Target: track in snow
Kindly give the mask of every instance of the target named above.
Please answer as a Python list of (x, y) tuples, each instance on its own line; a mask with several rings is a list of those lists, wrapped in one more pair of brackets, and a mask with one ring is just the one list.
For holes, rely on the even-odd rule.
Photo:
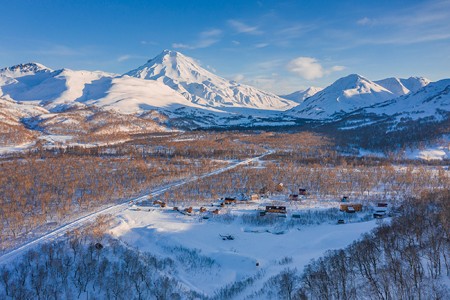
[(28, 250), (42, 243), (51, 241), (65, 235), (67, 231), (72, 231), (93, 220), (98, 216), (104, 214), (110, 214), (114, 215), (123, 211), (129, 207), (130, 202), (136, 202), (160, 195), (170, 189), (174, 188), (208, 177), (219, 174), (243, 165), (256, 161), (265, 156), (274, 152), (270, 150), (264, 154), (257, 157), (248, 159), (235, 163), (229, 165), (225, 167), (199, 176), (195, 176), (189, 179), (179, 182), (169, 184), (163, 187), (158, 188), (147, 194), (133, 199), (130, 199), (120, 204), (114, 205), (93, 213), (91, 213), (59, 227), (42, 236), (23, 245), (0, 256), (0, 264), (5, 263), (21, 255)]

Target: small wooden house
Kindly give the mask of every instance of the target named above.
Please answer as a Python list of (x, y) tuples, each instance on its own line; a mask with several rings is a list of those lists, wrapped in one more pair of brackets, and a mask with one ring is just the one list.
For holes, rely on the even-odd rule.
[(200, 210), (200, 213), (206, 212), (208, 210), (204, 207), (200, 207), (199, 212)]
[(155, 200), (154, 202), (153, 200), (153, 205), (159, 205), (161, 207), (166, 207), (166, 203), (160, 200)]
[(194, 208), (190, 207), (185, 209), (184, 208), (184, 212), (188, 213), (192, 213), (193, 209)]
[(385, 217), (386, 217), (386, 213), (384, 212), (375, 212), (373, 215), (373, 217), (377, 219), (381, 219)]
[(284, 206), (266, 206), (265, 212), (266, 211), (268, 213), (279, 213), (286, 214), (287, 212), (286, 207)]
[(284, 188), (284, 184), (282, 183), (280, 183), (276, 185), (275, 190), (278, 192), (282, 192)]
[(225, 197), (223, 203), (227, 205), (230, 204), (236, 204), (237, 201), (235, 197)]
[(352, 213), (354, 212), (358, 212), (362, 210), (362, 204), (341, 204), (340, 206), (340, 210), (346, 212)]
[(299, 195), (306, 196), (307, 194), (307, 190), (303, 188), (299, 188)]
[(218, 215), (220, 213), (219, 209), (215, 209), (212, 213)]
[(297, 194), (290, 194), (289, 196), (289, 200), (292, 201), (298, 201), (299, 199), (299, 195)]
[(260, 196), (257, 194), (253, 194), (250, 196), (250, 200), (252, 201), (256, 201), (260, 199)]

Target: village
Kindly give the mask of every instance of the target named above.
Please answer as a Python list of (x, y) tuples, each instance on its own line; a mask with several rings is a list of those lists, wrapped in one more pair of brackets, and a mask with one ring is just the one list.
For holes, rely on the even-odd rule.
[(349, 196), (344, 196), (340, 199), (318, 201), (310, 197), (306, 188), (299, 188), (297, 193), (283, 194), (283, 184), (279, 183), (276, 188), (277, 193), (269, 194), (264, 188), (257, 193), (225, 196), (209, 203), (202, 203), (202, 205), (192, 205), (185, 207), (181, 206), (175, 202), (169, 204), (161, 200), (149, 198), (138, 202), (130, 202), (130, 210), (142, 211), (152, 211), (158, 209), (164, 212), (177, 212), (183, 215), (191, 217), (200, 217), (205, 221), (215, 216), (224, 215), (251, 215), (258, 218), (269, 218), (278, 217), (280, 218), (301, 219), (301, 213), (310, 210), (332, 210), (335, 220), (331, 219), (329, 223), (344, 224), (347, 222), (355, 222), (366, 221), (370, 219), (381, 219), (392, 216), (396, 211), (389, 208), (388, 202), (370, 202), (364, 199), (364, 204), (356, 199), (352, 201)]
[(248, 292), (263, 288), (262, 283), (286, 268), (303, 268), (313, 257), (330, 249), (338, 249), (350, 244), (354, 239), (378, 226), (382, 222), (389, 222), (389, 218), (395, 211), (387, 202), (371, 202), (347, 195), (334, 199), (318, 199), (303, 187), (296, 188), (294, 193), (280, 185), (271, 193), (262, 190), (255, 193), (232, 195), (224, 195), (220, 198), (202, 202), (174, 200), (163, 201), (160, 197), (148, 197), (137, 202), (130, 202), (127, 210), (118, 216), (118, 222), (110, 231), (111, 235), (142, 251), (154, 253), (163, 258), (172, 259), (185, 268), (178, 276), (183, 286), (197, 286), (202, 293), (210, 294), (227, 284), (254, 277), (261, 279)]

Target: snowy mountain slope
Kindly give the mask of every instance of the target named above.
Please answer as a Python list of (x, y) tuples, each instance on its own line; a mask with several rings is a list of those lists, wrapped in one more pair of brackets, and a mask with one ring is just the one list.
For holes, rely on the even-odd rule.
[(225, 110), (233, 107), (283, 111), (298, 105), (290, 100), (283, 99), (273, 94), (262, 91), (252, 87), (224, 79), (202, 68), (191, 58), (185, 56), (179, 52), (166, 50), (142, 66), (125, 74), (134, 77), (159, 81), (170, 87), (180, 93), (190, 101), (208, 107), (213, 107)]
[[(128, 114), (142, 112), (155, 109), (174, 110), (181, 108), (187, 108), (205, 110), (205, 107), (190, 102), (181, 95), (165, 85), (159, 82), (151, 80), (144, 80), (128, 76), (123, 76), (112, 78), (105, 78), (94, 85), (86, 87), (85, 95), (80, 101), (87, 105), (94, 105), (119, 112)], [(221, 112), (214, 109), (207, 109), (211, 112)]]
[(97, 107), (114, 110), (119, 113), (128, 114), (140, 113), (154, 109), (161, 109), (167, 111), (173, 111), (182, 108), (189, 110), (197, 109), (202, 111), (224, 113), (213, 108), (207, 108), (191, 102), (181, 95), (165, 85), (157, 81), (140, 79), (127, 76), (121, 76), (99, 71), (77, 71), (66, 69), (54, 71), (39, 64), (32, 63), (1, 69), (0, 74), (2, 80), (0, 84), (0, 90), (5, 98), (17, 101), (27, 101), (41, 106), (53, 112), (63, 111), (70, 108), (83, 108), (93, 105)]
[(373, 114), (395, 116), (398, 120), (403, 119), (408, 119), (415, 120), (427, 118), (439, 121), (450, 112), (450, 79), (445, 79), (435, 82), (428, 83), (428, 85), (413, 93), (371, 106), (363, 109), (364, 112)]
[(75, 103), (84, 96), (84, 90), (87, 85), (94, 85), (103, 78), (111, 78), (115, 75), (109, 73), (97, 71), (75, 71), (67, 69), (58, 70), (54, 71), (39, 64), (32, 63), (30, 64), (24, 64), (0, 70), (0, 90), (3, 97), (19, 101), (32, 101), (51, 110), (59, 110), (79, 104)]
[(297, 107), (291, 109), (288, 113), (293, 116), (301, 118), (316, 119), (320, 119), (324, 120), (338, 117), (338, 116), (355, 110), (359, 108), (376, 104), (396, 97), (394, 94), (385, 88), (357, 74), (352, 74), (339, 79), (331, 85), (311, 97), (308, 98)]
[(38, 133), (28, 129), (22, 121), (23, 119), (30, 118), (47, 113), (49, 112), (39, 106), (17, 103), (10, 100), (0, 98), (0, 145), (14, 145), (29, 142), (35, 138), (38, 134)]
[(300, 90), (287, 95), (282, 95), (279, 97), (286, 99), (291, 100), (295, 102), (300, 103), (304, 101), (305, 99), (310, 97), (323, 90), (323, 88), (317, 87), (310, 87), (304, 90)]
[(422, 77), (410, 77), (407, 79), (400, 79), (400, 80), (405, 87), (411, 92), (415, 92), (429, 84), (431, 82), (429, 79)]
[(383, 80), (373, 81), (377, 84), (380, 85), (390, 91), (397, 96), (402, 96), (407, 94), (411, 92), (415, 92), (430, 83), (428, 79), (421, 77), (411, 77), (407, 79), (404, 79), (392, 77), (391, 78), (381, 79)]

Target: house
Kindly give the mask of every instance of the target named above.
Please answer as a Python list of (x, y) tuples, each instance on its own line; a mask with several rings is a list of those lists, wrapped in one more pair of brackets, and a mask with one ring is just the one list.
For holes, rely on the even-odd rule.
[(294, 201), (298, 201), (299, 199), (299, 195), (297, 194), (290, 194), (289, 196), (289, 200)]
[(284, 188), (284, 184), (282, 183), (280, 183), (276, 185), (275, 190), (278, 192), (282, 192)]
[(200, 207), (199, 212), (200, 210), (200, 213), (206, 212), (208, 210), (204, 207)]
[(386, 213), (384, 212), (375, 212), (373, 215), (373, 217), (377, 219), (381, 219), (385, 217), (386, 217)]
[(250, 196), (250, 200), (252, 201), (256, 201), (260, 199), (260, 196), (257, 194), (253, 194)]
[(193, 209), (194, 208), (190, 207), (185, 209), (184, 208), (184, 212), (188, 213), (192, 213)]
[(347, 213), (355, 213), (356, 211), (354, 207), (352, 206), (348, 206), (346, 210)]
[(153, 200), (153, 205), (159, 205), (161, 207), (166, 207), (166, 203), (160, 200), (155, 200), (154, 202)]
[(341, 204), (340, 207), (340, 211), (342, 211), (350, 213), (358, 212), (362, 210), (362, 204)]
[(303, 188), (299, 188), (299, 195), (304, 196), (308, 195), (307, 194), (307, 190)]
[(286, 207), (284, 206), (266, 206), (265, 211), (265, 212), (270, 213), (279, 213), (286, 214), (287, 212)]
[(220, 213), (219, 209), (215, 209), (212, 213), (218, 215)]
[(234, 197), (225, 197), (223, 201), (223, 203), (227, 205), (230, 204), (236, 204), (237, 202), (236, 198)]

